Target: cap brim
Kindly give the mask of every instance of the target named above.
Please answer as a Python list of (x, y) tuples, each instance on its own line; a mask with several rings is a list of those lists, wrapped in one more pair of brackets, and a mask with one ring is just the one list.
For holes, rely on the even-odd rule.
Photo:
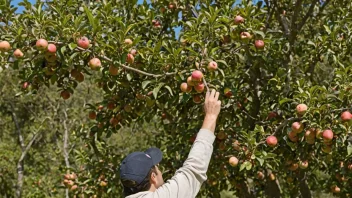
[(162, 153), (160, 149), (158, 148), (150, 148), (144, 152), (149, 155), (152, 159), (153, 163), (153, 165), (156, 165), (160, 163), (162, 159)]

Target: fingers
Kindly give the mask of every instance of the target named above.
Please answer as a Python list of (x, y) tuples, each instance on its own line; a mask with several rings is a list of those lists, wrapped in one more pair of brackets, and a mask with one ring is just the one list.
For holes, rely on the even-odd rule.
[(205, 103), (206, 102), (209, 100), (210, 95), (210, 91), (208, 90), (206, 93)]
[(215, 101), (218, 101), (219, 96), (219, 92), (216, 92), (215, 97)]
[(214, 88), (211, 92), (210, 97), (212, 99), (214, 99), (216, 92)]

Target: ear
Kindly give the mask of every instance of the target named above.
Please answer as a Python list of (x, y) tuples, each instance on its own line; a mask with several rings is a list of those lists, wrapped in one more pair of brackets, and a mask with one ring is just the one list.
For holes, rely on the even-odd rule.
[(155, 173), (153, 171), (150, 177), (150, 180), (152, 184), (156, 184), (157, 182), (157, 177)]

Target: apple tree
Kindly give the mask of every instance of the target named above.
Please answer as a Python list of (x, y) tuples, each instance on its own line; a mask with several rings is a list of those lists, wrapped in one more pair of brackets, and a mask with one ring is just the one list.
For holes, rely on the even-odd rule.
[[(103, 100), (88, 104), (87, 115), (92, 121), (82, 127), (82, 137), (90, 147), (84, 151), (89, 157), (76, 157), (87, 167), (79, 173), (78, 178), (81, 184), (73, 194), (117, 196), (121, 194), (117, 173), (119, 162), (127, 153), (115, 150), (109, 146), (109, 138), (123, 127), (132, 127), (137, 123), (156, 123), (158, 132), (154, 137), (157, 144), (164, 152), (165, 177), (170, 177), (182, 164), (187, 155), (204, 116), (202, 106), (205, 91), (215, 89), (221, 92), (222, 110), (218, 122), (213, 156), (209, 169), (207, 181), (200, 194), (219, 198), (221, 191), (228, 190), (239, 197), (313, 197), (315, 192), (326, 192), (341, 197), (350, 197), (352, 168), (351, 105), (351, 16), (352, 2), (340, 0), (320, 0), (236, 1), (232, 0), (206, 1), (181, 0), (177, 1), (145, 1), (139, 4), (137, 0), (123, 1), (87, 1), (77, 0), (36, 2), (33, 6), (25, 0), (20, 4), (26, 8), (23, 13), (17, 15), (9, 0), (2, 1), (0, 33), (1, 67), (17, 71), (23, 87), (23, 92), (35, 94), (44, 86), (58, 89), (58, 96), (67, 101), (76, 93), (75, 88), (89, 76), (95, 77), (97, 86), (104, 91)], [(97, 168), (105, 169), (106, 174), (102, 177)], [(181, 29), (179, 36), (175, 29)]]

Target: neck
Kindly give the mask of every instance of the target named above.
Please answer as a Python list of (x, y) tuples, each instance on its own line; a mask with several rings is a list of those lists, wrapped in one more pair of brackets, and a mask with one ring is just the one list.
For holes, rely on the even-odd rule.
[(154, 184), (153, 183), (148, 191), (153, 192), (155, 192), (157, 188), (156, 188)]

